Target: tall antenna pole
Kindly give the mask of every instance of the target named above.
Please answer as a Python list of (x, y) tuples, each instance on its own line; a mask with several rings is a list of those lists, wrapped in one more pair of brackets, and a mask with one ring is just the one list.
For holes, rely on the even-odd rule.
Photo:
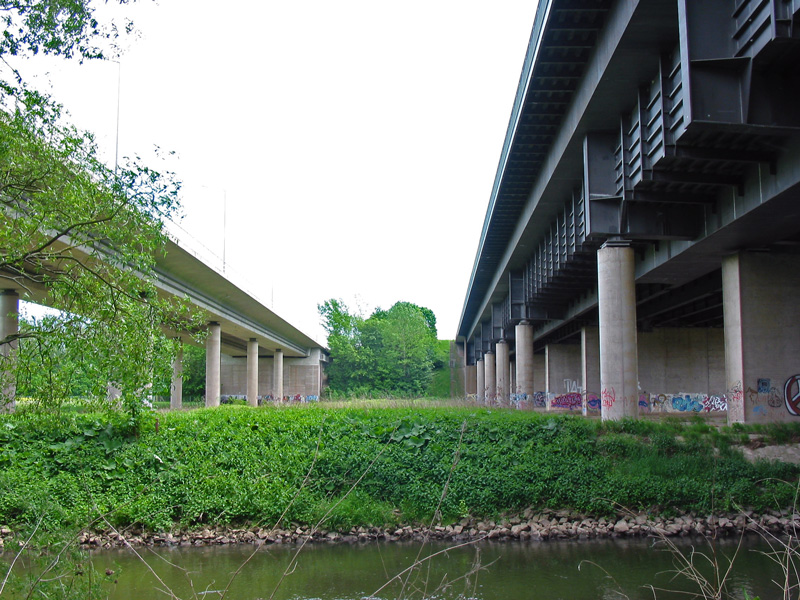
[(121, 62), (117, 60), (113, 60), (117, 63), (118, 69), (117, 103), (116, 120), (115, 154), (115, 162), (114, 173), (117, 174), (118, 164), (119, 142), (120, 107), (121, 85)]
[(226, 189), (223, 189), (223, 275), (226, 271), (226, 235), (227, 213), (227, 196)]

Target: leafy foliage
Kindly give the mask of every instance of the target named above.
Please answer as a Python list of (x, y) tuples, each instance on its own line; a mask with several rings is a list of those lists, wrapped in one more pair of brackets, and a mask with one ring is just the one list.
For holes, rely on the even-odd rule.
[[(136, 435), (126, 421), (97, 415), (50, 416), (23, 411), (0, 418), (0, 522), (19, 528), (45, 515), (44, 529), (78, 525), (108, 511), (114, 525), (142, 524), (151, 529), (231, 523), (273, 525), (286, 509), (286, 520), (313, 525), (356, 485), (357, 493), (335, 508), (333, 524), (343, 527), (429, 521), (438, 506), (444, 521), (454, 521), (468, 512), (478, 518), (531, 507), (569, 508), (598, 515), (613, 514), (619, 506), (657, 512), (732, 510), (741, 505), (758, 511), (791, 505), (800, 468), (792, 464), (748, 463), (739, 451), (723, 446), (713, 460), (711, 434), (692, 443), (682, 441), (685, 429), (673, 434), (666, 425), (650, 424), (652, 437), (607, 430), (604, 424), (571, 417), (469, 409), (415, 409), (329, 410), (315, 406), (277, 409), (226, 408), (162, 414), (158, 424)], [(443, 505), (438, 505), (449, 474), (451, 479)]]
[(436, 321), (431, 310), (406, 302), (398, 302), (388, 310), (377, 309), (367, 320), (352, 314), (341, 300), (331, 299), (318, 306), (328, 337), (328, 346), (331, 351), (332, 363), (328, 370), (331, 392), (347, 395), (385, 395), (418, 396), (424, 394), (430, 383), (437, 354)]
[[(16, 70), (13, 78), (0, 80), (0, 102), (6, 111), (0, 113), (0, 276), (2, 287), (20, 290), (24, 296), (37, 297), (46, 292), (45, 303), (61, 311), (58, 315), (22, 324), (20, 332), (0, 340), (0, 345), (20, 345), (19, 354), (4, 352), (0, 369), (44, 405), (52, 406), (82, 387), (95, 397), (104, 396), (109, 381), (123, 391), (122, 404), (136, 417), (155, 377), (162, 377), (175, 350), (163, 335), (163, 328), (195, 330), (201, 319), (186, 302), (163, 299), (157, 295), (154, 266), (168, 239), (162, 223), (176, 214), (180, 187), (173, 177), (128, 159), (112, 170), (101, 161), (92, 135), (63, 123), (61, 107), (48, 97), (28, 88)], [(100, 45), (117, 37), (115, 26), (98, 24), (89, 0), (9, 0), (0, 4), (6, 27), (0, 46), (0, 55), (8, 65), (8, 56), (22, 57), (40, 52), (64, 57), (95, 58), (102, 56)]]
[[(103, 25), (94, 17), (94, 8), (89, 0), (1, 0), (0, 5), (0, 18), (4, 25), (4, 33), (0, 41), (0, 55), (18, 56), (22, 55), (49, 54), (65, 57), (100, 58), (104, 56), (103, 47), (117, 39), (119, 31), (115, 23)], [(132, 25), (129, 21), (124, 26), (125, 32), (130, 32)], [(129, 0), (120, 0), (121, 5)]]

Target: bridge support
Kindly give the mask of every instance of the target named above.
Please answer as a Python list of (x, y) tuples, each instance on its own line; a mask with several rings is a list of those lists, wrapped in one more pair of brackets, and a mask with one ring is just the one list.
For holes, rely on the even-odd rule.
[(515, 359), (509, 358), (509, 365), (510, 366), (509, 373), (509, 388), (508, 401), (510, 401), (511, 397), (515, 392), (516, 388), (516, 363)]
[(524, 394), (529, 397), (535, 393), (534, 379), (533, 328), (527, 321), (523, 321), (515, 327), (516, 349), (516, 383), (515, 392), (518, 394)]
[(628, 243), (616, 241), (608, 241), (597, 251), (598, 267), (598, 293), (601, 405), (601, 415), (603, 420), (638, 417), (638, 368), (636, 322), (634, 251)]
[(283, 368), (283, 351), (277, 348), (274, 354), (273, 375), (273, 395), (275, 400), (280, 401), (283, 399), (284, 391)]
[(744, 252), (724, 257), (722, 268), (726, 383), (728, 390), (728, 419), (729, 423), (791, 421), (800, 420), (800, 363), (797, 358), (800, 354), (800, 313), (797, 299), (800, 295), (800, 256), (780, 253)]
[[(11, 412), (15, 410), (16, 402), (16, 378), (14, 366), (19, 341), (15, 340), (0, 344), (0, 412)], [(19, 332), (19, 296), (17, 291), (13, 289), (0, 290), (0, 341)]]
[(183, 363), (183, 345), (179, 337), (177, 340), (177, 350), (176, 355), (173, 360), (173, 369), (170, 394), (170, 410), (178, 410), (182, 408), (182, 385)]
[(594, 408), (595, 402), (600, 399), (600, 393), (601, 389), (600, 376), (599, 331), (596, 326), (584, 326), (581, 331), (581, 360), (583, 403), (583, 414), (585, 415)]
[(208, 326), (209, 331), (206, 343), (206, 407), (216, 407), (220, 405), (221, 385), (221, 325), (217, 322), (210, 322)]
[(496, 371), (497, 399), (499, 404), (506, 405), (509, 403), (510, 393), (510, 387), (509, 383), (510, 377), (509, 354), (509, 345), (505, 339), (502, 339), (496, 343)]
[(495, 355), (492, 351), (484, 353), (485, 373), (485, 402), (488, 404), (493, 403), (496, 398), (497, 391), (496, 370), (496, 364)]
[(486, 397), (485, 378), (485, 364), (483, 359), (476, 360), (476, 397), (478, 402), (481, 403), (485, 402)]
[(249, 338), (247, 348), (247, 386), (246, 390), (248, 405), (254, 407), (258, 407), (258, 343), (256, 338)]

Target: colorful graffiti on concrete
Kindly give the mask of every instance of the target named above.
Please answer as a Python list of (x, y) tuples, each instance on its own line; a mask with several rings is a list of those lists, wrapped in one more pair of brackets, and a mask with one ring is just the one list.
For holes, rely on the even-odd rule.
[(794, 416), (800, 416), (800, 375), (793, 375), (784, 383), (784, 398), (786, 407), (789, 413)]
[[(298, 394), (291, 396), (283, 396), (282, 400), (278, 399), (283, 402), (306, 403), (319, 401), (319, 396), (315, 395), (305, 395)], [(259, 397), (259, 404), (266, 402), (275, 402), (276, 400), (272, 394), (267, 394), (267, 395)]]
[(708, 395), (700, 393), (654, 394), (641, 393), (639, 397), (639, 406), (640, 412), (649, 413), (669, 413), (692, 412), (700, 413), (721, 412), (728, 412), (728, 401), (725, 395)]
[(582, 410), (583, 400), (582, 394), (577, 392), (572, 392), (555, 396), (550, 401), (550, 409), (571, 410)]
[(601, 411), (601, 401), (597, 394), (590, 392), (586, 392), (586, 403), (587, 411), (592, 412), (597, 412)]

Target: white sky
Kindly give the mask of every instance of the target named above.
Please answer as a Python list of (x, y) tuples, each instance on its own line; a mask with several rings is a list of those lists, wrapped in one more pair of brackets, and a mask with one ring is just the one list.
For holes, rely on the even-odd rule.
[[(162, 0), (160, 5), (143, 1), (123, 8), (142, 35), (129, 41), (121, 62), (119, 156), (139, 155), (156, 168), (164, 166), (149, 158), (155, 145), (178, 154), (168, 165), (184, 183), (181, 242), (221, 269), (224, 255), (226, 275), (300, 329), (324, 344), (316, 304), (335, 297), (366, 313), (403, 299), (430, 308), (436, 313), (440, 339), (455, 335), (535, 12), (537, 0), (407, 0), (403, 3), (371, 0), (242, 1)], [(109, 61), (77, 64), (36, 60), (35, 68), (48, 74), (38, 77), (69, 110), (76, 125), (94, 131), (113, 165), (116, 134), (118, 65)]]

